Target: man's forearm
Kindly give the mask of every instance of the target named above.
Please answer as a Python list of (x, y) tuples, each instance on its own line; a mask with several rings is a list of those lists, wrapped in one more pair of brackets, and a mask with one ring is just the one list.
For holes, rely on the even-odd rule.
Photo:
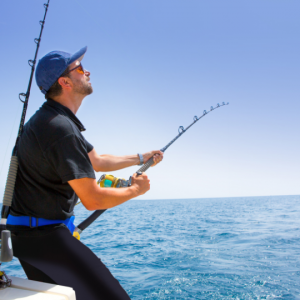
[(108, 209), (119, 205), (129, 200), (138, 196), (138, 194), (135, 188), (133, 187), (128, 187), (126, 188), (119, 189), (111, 188), (102, 188), (100, 194), (99, 192), (94, 194), (94, 197), (92, 197), (87, 201), (82, 201), (86, 208), (91, 211), (96, 210)]
[(95, 179), (91, 178), (86, 178), (76, 179), (68, 181), (69, 184), (75, 192), (80, 199), (84, 206), (89, 210), (97, 210), (108, 209), (114, 207), (123, 203), (130, 199), (134, 198), (147, 192), (150, 188), (150, 182), (146, 174), (142, 174), (142, 175), (138, 177), (135, 175), (133, 175), (132, 180), (133, 184), (129, 187), (123, 188), (100, 188)]
[(105, 172), (114, 171), (126, 168), (134, 165), (138, 165), (140, 161), (138, 156), (136, 153), (135, 155), (117, 156), (105, 154), (103, 155), (99, 155), (99, 160), (98, 158), (97, 163), (95, 171), (100, 171)]
[[(135, 165), (139, 165), (140, 159), (137, 154), (132, 155), (118, 156), (110, 155), (106, 154), (102, 155), (98, 155), (95, 149), (94, 149), (88, 153), (91, 162), (94, 170), (97, 172), (101, 171), (102, 172), (107, 172), (114, 171), (129, 167)], [(147, 152), (142, 154), (144, 163), (148, 161), (152, 156), (154, 159), (154, 166), (161, 161), (163, 157), (163, 153), (159, 150), (152, 150), (154, 151)]]

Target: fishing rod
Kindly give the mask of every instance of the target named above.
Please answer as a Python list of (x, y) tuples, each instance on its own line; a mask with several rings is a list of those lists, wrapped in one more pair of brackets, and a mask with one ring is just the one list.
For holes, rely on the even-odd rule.
[(12, 201), (18, 168), (17, 148), (19, 140), (23, 131), (30, 93), (33, 76), (35, 69), (36, 61), (40, 45), (42, 34), (49, 5), (50, 0), (44, 4), (45, 11), (43, 20), (39, 21), (39, 23), (41, 26), (39, 37), (34, 39), (34, 41), (36, 44), (36, 49), (33, 61), (28, 59), (28, 63), (31, 68), (31, 72), (28, 85), (27, 92), (19, 94), (19, 98), (23, 105), (23, 109), (20, 122), (18, 133), (15, 144), (13, 150), (8, 173), (5, 189), (1, 214), (0, 228), (2, 245), (1, 246), (1, 262), (7, 262), (12, 260), (13, 254), (11, 243), (10, 231), (6, 230), (7, 217), (8, 217)]
[[(107, 174), (103, 174), (100, 178), (97, 183), (102, 187), (109, 187), (118, 188), (127, 187), (131, 185), (131, 181), (132, 177), (130, 175), (129, 181), (122, 178), (117, 178), (112, 175)], [(164, 147), (160, 151), (164, 152), (180, 137), (191, 127), (202, 118), (214, 110), (218, 108), (230, 104), (223, 102), (220, 106), (219, 102), (216, 107), (211, 106), (209, 111), (204, 110), (202, 115), (200, 117), (194, 116), (193, 121), (189, 126), (185, 128), (181, 125), (178, 130), (178, 135), (172, 140)], [(75, 229), (73, 234), (76, 238), (80, 239), (80, 233), (84, 230), (96, 220), (100, 215), (106, 211), (106, 209), (102, 210), (97, 210), (91, 214), (88, 218), (79, 224)], [(153, 157), (152, 157), (140, 168), (136, 172), (138, 176), (147, 170), (153, 165), (154, 161)]]

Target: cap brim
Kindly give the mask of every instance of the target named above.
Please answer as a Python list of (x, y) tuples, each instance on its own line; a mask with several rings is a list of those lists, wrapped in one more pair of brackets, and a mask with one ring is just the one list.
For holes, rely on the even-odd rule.
[(87, 46), (81, 49), (71, 56), (69, 63), (69, 65), (75, 61), (77, 60), (81, 61), (83, 59), (84, 55), (85, 54), (87, 50)]

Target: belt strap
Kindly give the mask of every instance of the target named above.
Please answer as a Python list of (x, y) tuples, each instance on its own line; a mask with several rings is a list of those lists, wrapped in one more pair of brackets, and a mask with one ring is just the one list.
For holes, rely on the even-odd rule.
[(73, 235), (73, 232), (75, 228), (74, 222), (75, 218), (75, 216), (73, 216), (65, 220), (50, 220), (42, 218), (37, 218), (29, 216), (15, 216), (9, 215), (7, 219), (7, 224), (10, 225), (14, 225), (27, 226), (31, 228), (35, 228), (41, 226), (56, 224), (60, 224), (62, 223), (66, 225)]

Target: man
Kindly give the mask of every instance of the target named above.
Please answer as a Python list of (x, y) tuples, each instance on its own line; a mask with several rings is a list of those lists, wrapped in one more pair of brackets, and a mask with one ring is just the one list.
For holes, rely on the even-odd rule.
[(29, 279), (72, 287), (76, 291), (76, 300), (121, 299), (129, 299), (128, 295), (108, 270), (90, 249), (72, 236), (73, 224), (73, 209), (79, 197), (84, 206), (89, 210), (107, 209), (121, 204), (130, 199), (146, 193), (150, 188), (149, 180), (144, 173), (138, 177), (134, 173), (131, 186), (124, 188), (101, 188), (96, 182), (94, 171), (112, 171), (143, 163), (153, 156), (155, 164), (160, 163), (164, 154), (160, 151), (153, 151), (143, 154), (123, 156), (98, 155), (92, 145), (86, 141), (81, 132), (86, 130), (75, 115), (85, 97), (93, 92), (90, 80), (90, 73), (82, 67), (81, 62), (86, 51), (86, 47), (72, 55), (66, 52), (54, 51), (47, 54), (39, 62), (36, 69), (36, 80), (40, 90), (44, 93), (47, 100), (25, 125), (23, 133), (17, 146), (19, 166), (12, 207), (7, 223), (12, 235), (14, 254), (18, 258)]

